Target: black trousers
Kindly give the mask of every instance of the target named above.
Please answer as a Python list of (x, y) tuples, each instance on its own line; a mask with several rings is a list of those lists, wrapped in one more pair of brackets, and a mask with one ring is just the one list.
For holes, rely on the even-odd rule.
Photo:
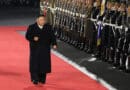
[(31, 81), (35, 80), (40, 82), (44, 82), (45, 83), (46, 82), (46, 78), (47, 74), (45, 73), (31, 73)]

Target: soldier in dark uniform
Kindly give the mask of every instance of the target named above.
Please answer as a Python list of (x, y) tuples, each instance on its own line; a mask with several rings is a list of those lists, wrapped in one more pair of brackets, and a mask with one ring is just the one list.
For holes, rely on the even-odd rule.
[(96, 3), (95, 1), (94, 6), (92, 12), (92, 18), (95, 19), (96, 19), (96, 21), (94, 21), (93, 28), (94, 31), (93, 36), (93, 40), (95, 44), (94, 47), (95, 45), (95, 52), (94, 53), (95, 57), (99, 58), (101, 56), (100, 51), (100, 46), (97, 46), (97, 38), (98, 30), (97, 19), (98, 21), (99, 19), (101, 7), (101, 1), (100, 0), (96, 0)]
[(46, 16), (47, 20), (48, 23), (53, 26), (54, 20), (54, 16), (53, 12), (51, 8), (53, 7), (53, 2), (52, 1), (54, 0), (49, 0), (48, 3)]
[[(126, 40), (126, 33), (125, 28), (122, 28), (121, 30), (121, 34), (118, 47), (119, 48), (120, 56), (120, 67), (118, 68), (123, 69), (125, 69), (125, 64), (127, 56), (125, 55), (123, 51), (124, 51), (125, 48), (124, 47)], [(127, 8), (126, 10), (127, 6), (126, 8), (126, 2), (122, 2), (121, 7), (121, 12), (119, 18), (120, 21), (121, 19), (121, 23), (120, 23), (123, 27), (126, 26), (127, 22), (127, 10), (126, 12)]]
[[(107, 55), (107, 51), (108, 39), (109, 35), (108, 37), (109, 33), (108, 35), (109, 30), (109, 26), (107, 25), (106, 24), (103, 28), (102, 33), (102, 38), (101, 36), (102, 42), (102, 51), (101, 55), (102, 53), (102, 58), (101, 59), (105, 61), (108, 59)], [(105, 13), (105, 15), (103, 19), (104, 24), (105, 23), (109, 23), (110, 17), (110, 1), (107, 1)]]
[[(108, 37), (109, 35), (108, 42), (108, 55), (107, 53), (108, 57), (107, 55), (108, 59), (109, 64), (110, 63), (114, 63), (115, 49), (115, 31), (116, 31), (114, 26), (109, 26), (109, 30), (108, 35), (109, 33)], [(113, 25), (116, 23), (116, 18), (117, 16), (113, 16), (116, 14), (117, 15), (116, 12), (115, 8), (116, 4), (115, 1), (113, 1), (111, 2), (110, 13), (110, 18), (109, 23)]]
[(124, 44), (122, 52), (123, 52), (122, 54), (121, 61), (122, 59), (120, 66), (120, 68), (127, 72), (130, 72), (130, 27), (128, 23), (125, 33), (126, 32)]
[(87, 3), (82, 0), (80, 3), (81, 3), (80, 7), (81, 5), (80, 9), (79, 14), (80, 12), (80, 18), (79, 16), (80, 20), (79, 30), (78, 33), (79, 31), (79, 35), (78, 48), (81, 50), (83, 50), (84, 46), (84, 39), (83, 35), (85, 28), (85, 11), (86, 13), (85, 8), (86, 5), (84, 4)]
[(75, 19), (74, 32), (74, 41), (73, 45), (76, 47), (78, 47), (79, 35), (79, 30), (80, 24), (80, 20), (79, 16), (80, 18), (79, 12), (80, 14), (81, 5), (80, 7), (81, 4), (79, 0), (76, 0), (75, 6), (76, 10), (75, 14), (76, 13)]
[(130, 72), (130, 0), (128, 3), (128, 11), (127, 9), (128, 13), (127, 11), (128, 18), (127, 22), (128, 20), (127, 25), (127, 27), (126, 40), (124, 47), (124, 49), (127, 49), (125, 50), (124, 50), (126, 55), (127, 55), (126, 63), (126, 67), (125, 68), (126, 72)]
[(91, 20), (92, 11), (93, 7), (93, 1), (91, 0), (87, 0), (89, 1), (87, 5), (89, 6), (87, 7), (86, 8), (86, 13), (85, 26), (84, 35), (83, 35), (85, 38), (85, 45), (89, 48), (85, 48), (85, 51), (89, 52), (87, 53), (92, 53), (93, 51), (93, 45), (94, 47), (93, 43), (94, 45), (93, 41), (94, 43), (93, 36), (94, 36), (93, 33), (94, 35), (93, 22)]
[[(113, 35), (112, 28), (110, 25), (107, 24), (111, 24), (111, 18), (113, 15), (113, 9), (114, 5), (113, 2), (109, 1), (107, 1), (106, 9), (104, 14), (103, 21), (104, 23), (108, 23), (106, 24), (104, 24), (104, 26), (101, 33), (102, 33), (101, 36), (101, 41), (102, 39), (101, 44), (101, 55), (102, 55), (101, 59), (104, 61), (108, 61), (109, 59), (111, 46), (111, 42), (114, 43), (110, 40), (113, 40)], [(112, 36), (110, 36), (111, 34)]]
[(59, 1), (59, 14), (60, 12), (59, 17), (59, 26), (60, 34), (60, 38), (61, 40), (64, 39), (64, 31), (63, 28), (64, 30), (63, 23), (63, 11), (61, 10), (63, 7), (63, 2), (60, 0)]
[[(125, 38), (125, 29), (123, 28), (121, 29), (117, 29), (119, 33), (118, 37), (118, 41), (115, 43), (117, 43), (116, 50), (115, 58), (115, 62), (114, 62), (116, 66), (120, 66), (122, 58), (121, 60), (122, 57), (123, 59), (122, 55), (123, 57), (122, 53), (123, 55), (123, 49)], [(120, 26), (124, 26), (126, 23), (126, 17), (127, 17), (125, 4), (122, 2), (118, 11), (120, 12), (118, 17), (117, 20), (117, 25)], [(121, 68), (123, 68), (122, 66)]]
[(55, 0), (54, 5), (54, 9), (55, 7), (54, 12), (54, 22), (53, 26), (54, 24), (54, 29), (56, 37), (59, 38), (60, 36), (58, 24), (59, 26), (58, 21), (59, 23), (59, 9), (58, 11), (59, 4), (59, 0)]
[(68, 3), (67, 0), (63, 0), (62, 3), (62, 9), (61, 7), (62, 15), (62, 20), (61, 24), (63, 35), (62, 39), (63, 41), (67, 41), (67, 37), (68, 39), (67, 35), (67, 31), (68, 27), (67, 29), (67, 24), (68, 20), (67, 22), (68, 16), (66, 11), (65, 13), (65, 10), (67, 6)]
[(54, 28), (57, 38), (60, 38), (61, 34), (61, 31), (59, 26), (60, 18), (60, 12), (59, 7), (60, 7), (59, 3), (60, 5), (59, 0), (56, 0), (55, 3), (55, 10), (54, 23)]
[[(93, 50), (95, 52), (92, 52), (96, 55), (94, 56), (98, 56), (97, 53), (97, 21), (93, 21), (92, 32), (93, 30), (92, 42), (93, 46), (92, 44)], [(93, 6), (91, 16), (92, 19), (96, 20), (98, 16), (100, 13), (100, 3), (101, 5), (100, 0), (96, 0), (93, 4)], [(85, 47), (85, 51), (88, 51), (88, 49), (89, 48)], [(89, 45), (88, 44), (88, 46), (89, 46)]]
[[(115, 44), (115, 55), (114, 66), (119, 66), (120, 64), (120, 55), (121, 51), (120, 53), (121, 50), (119, 50), (119, 42), (121, 34), (120, 30), (121, 32), (121, 30), (117, 28), (116, 31)], [(118, 15), (116, 20), (116, 24), (117, 26), (121, 26), (121, 24), (122, 20), (118, 18), (122, 17), (121, 16), (121, 4), (118, 9)], [(119, 3), (120, 3), (120, 2), (119, 1)]]
[[(126, 63), (126, 72), (130, 72), (130, 42), (129, 38), (130, 40), (130, 37), (129, 37), (126, 38), (129, 39), (126, 41), (129, 41), (127, 44), (128, 46), (127, 58)], [(127, 27), (128, 27), (128, 34), (126, 34), (128, 35), (126, 36), (130, 36), (129, 34), (130, 34), (130, 23), (129, 24), (130, 20), (130, 1), (128, 1), (128, 10), (127, 8), (128, 14)]]
[(75, 6), (76, 10), (75, 15), (76, 13), (75, 18), (75, 23), (73, 32), (74, 36), (73, 46), (74, 45), (76, 47), (78, 47), (79, 43), (79, 39), (80, 33), (79, 35), (80, 25), (81, 25), (80, 22), (80, 14), (81, 4), (80, 0), (76, 0)]
[(73, 45), (74, 39), (74, 32), (73, 34), (74, 30), (75, 20), (75, 16), (76, 12), (75, 14), (76, 10), (75, 5), (75, 0), (72, 0), (70, 6), (70, 10), (69, 8), (70, 12), (70, 39), (69, 43), (72, 45)]
[(61, 40), (65, 40), (65, 26), (64, 25), (65, 21), (64, 16), (65, 18), (65, 12), (63, 11), (65, 4), (64, 5), (65, 1), (64, 0), (62, 1), (60, 0), (60, 8), (59, 6), (60, 14), (60, 20), (59, 25), (61, 32), (60, 40), (61, 38)]
[(63, 9), (64, 9), (65, 15), (64, 19), (65, 21), (64, 25), (65, 27), (65, 38), (66, 36), (65, 40), (68, 44), (70, 40), (70, 21), (71, 13), (69, 12), (70, 10), (71, 4), (71, 0), (67, 0), (69, 1), (65, 0), (66, 5), (65, 5)]
[(76, 32), (75, 31), (77, 27), (76, 19), (77, 7), (77, 1), (73, 0), (72, 1), (72, 5), (71, 10), (72, 14), (71, 17), (72, 15), (71, 19), (71, 23), (70, 21), (71, 25), (71, 30), (70, 28), (71, 32), (71, 39), (70, 43), (71, 45), (75, 45), (76, 41), (75, 36), (76, 38), (76, 33), (75, 35)]
[[(113, 41), (114, 41), (111, 48), (111, 52), (110, 57), (112, 61), (113, 62), (115, 62), (112, 64), (116, 65), (116, 57), (115, 59), (116, 55), (116, 49), (118, 45), (118, 40), (120, 36), (120, 33), (118, 28), (114, 27), (112, 27), (113, 34), (112, 32), (113, 37)], [(120, 11), (118, 10), (120, 6), (120, 2), (118, 1), (116, 1), (115, 4), (113, 12), (113, 16), (111, 18), (111, 24), (115, 24), (116, 26), (118, 18), (120, 14)]]
[(73, 15), (74, 17), (74, 0), (70, 0), (68, 3), (67, 10), (66, 12), (68, 13), (68, 21), (67, 25), (68, 29), (68, 33), (67, 37), (68, 35), (67, 43), (72, 44), (72, 40), (73, 42), (72, 38), (73, 32), (72, 34), (73, 30), (74, 24), (73, 18), (74, 19)]

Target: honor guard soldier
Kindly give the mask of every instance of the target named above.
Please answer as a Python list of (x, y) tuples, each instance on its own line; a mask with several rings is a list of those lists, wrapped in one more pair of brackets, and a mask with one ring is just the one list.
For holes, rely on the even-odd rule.
[[(124, 70), (125, 68), (125, 64), (127, 56), (128, 55), (124, 54), (124, 48), (125, 50), (124, 46), (126, 41), (126, 35), (127, 31), (126, 33), (125, 28), (122, 28), (121, 32), (121, 36), (119, 42), (119, 49), (121, 54), (120, 55), (120, 65), (119, 69), (123, 69)], [(121, 6), (121, 11), (119, 21), (121, 18), (122, 23), (121, 21), (121, 24), (123, 27), (126, 26), (127, 22), (127, 10), (126, 1), (122, 1)]]
[[(115, 51), (116, 49), (115, 54), (114, 66), (118, 67), (120, 64), (120, 56), (121, 50), (119, 50), (119, 41), (121, 36), (121, 32), (119, 31), (122, 31), (118, 28), (116, 29), (116, 33), (115, 46)], [(121, 14), (121, 2), (119, 2), (120, 4), (118, 10), (118, 15), (116, 20), (116, 24), (117, 26), (121, 26), (121, 25), (120, 22), (121, 24), (121, 19), (120, 19), (122, 15)]]
[(66, 0), (65, 3), (66, 1), (66, 6), (64, 8), (65, 16), (64, 20), (65, 18), (65, 27), (66, 25), (65, 34), (66, 37), (65, 40), (68, 44), (69, 43), (70, 37), (70, 19), (71, 15), (70, 10), (71, 6), (70, 8), (71, 4), (71, 0)]
[(67, 35), (68, 31), (67, 33), (68, 29), (68, 25), (67, 27), (68, 21), (68, 13), (64, 11), (68, 10), (68, 1), (66, 0), (62, 1), (64, 2), (63, 5), (62, 9), (63, 15), (63, 24), (62, 22), (64, 36), (63, 37), (63, 41), (67, 41), (67, 37), (68, 39)]
[(58, 35), (57, 36), (59, 39), (62, 38), (62, 27), (61, 26), (62, 14), (61, 7), (62, 9), (61, 4), (61, 0), (57, 0), (56, 3), (57, 3), (56, 6), (57, 4), (56, 11), (56, 18), (55, 18), (57, 25), (57, 29), (58, 31), (57, 30)]
[(125, 63), (126, 68), (125, 66), (126, 72), (129, 72), (130, 74), (130, 0), (128, 3), (127, 16), (128, 14), (127, 27), (128, 27), (127, 30), (128, 28), (126, 38), (125, 47), (124, 48), (126, 49), (125, 54), (127, 54), (126, 65)]
[(77, 16), (76, 12), (77, 14), (77, 1), (73, 0), (72, 1), (72, 7), (70, 12), (72, 12), (72, 13), (71, 17), (72, 15), (71, 20), (71, 30), (70, 28), (71, 32), (71, 39), (70, 44), (74, 46), (76, 42), (76, 37), (75, 39), (76, 35), (77, 23), (76, 24), (77, 20), (76, 18), (77, 18), (76, 14)]
[(97, 56), (97, 58), (101, 57), (101, 56), (100, 52), (101, 54), (100, 49), (100, 45), (97, 44), (98, 40), (97, 36), (98, 34), (98, 30), (99, 24), (98, 26), (97, 21), (99, 21), (100, 12), (101, 8), (101, 1), (100, 0), (96, 0), (96, 3), (95, 1), (94, 6), (92, 14), (92, 19), (93, 17), (95, 24), (94, 22), (95, 28), (94, 26), (95, 31), (94, 35), (95, 35), (94, 39), (95, 37), (95, 52), (94, 53), (96, 58)]
[(113, 13), (114, 2), (110, 0), (111, 1), (107, 1), (105, 12), (103, 19), (104, 24), (102, 25), (104, 26), (101, 32), (102, 33), (101, 36), (101, 41), (102, 39), (101, 46), (101, 55), (102, 55), (101, 59), (104, 61), (109, 61), (110, 60), (110, 56), (111, 52), (110, 54), (111, 48), (111, 47), (114, 43), (110, 40), (114, 40), (113, 35), (112, 29), (113, 29), (111, 25), (110, 27), (111, 21), (111, 17), (113, 16), (114, 12)]
[(83, 0), (81, 0), (81, 3), (80, 7), (81, 5), (80, 14), (80, 24), (79, 33), (79, 37), (78, 48), (81, 50), (85, 49), (84, 48), (84, 43), (85, 45), (84, 41), (84, 37), (83, 36), (85, 28), (85, 11), (86, 13), (85, 8), (86, 4), (84, 3), (87, 3)]
[[(121, 69), (125, 68), (124, 67), (123, 63), (122, 65), (122, 60), (124, 59), (121, 59), (123, 55), (123, 49), (125, 37), (125, 29), (121, 28), (123, 29), (119, 29), (120, 35), (119, 40), (118, 38), (118, 43), (116, 51), (116, 58), (117, 64), (119, 64)], [(121, 5), (119, 9), (120, 13), (118, 18), (117, 21), (117, 25), (119, 26), (123, 26), (127, 23), (126, 22), (127, 17), (126, 19), (127, 15), (126, 10), (126, 6), (123, 1), (122, 3), (121, 1)]]
[[(116, 57), (115, 59), (116, 55), (116, 49), (118, 44), (118, 40), (120, 36), (120, 34), (119, 29), (113, 26), (112, 28), (113, 34), (112, 32), (113, 36), (113, 44), (111, 48), (111, 52), (110, 57), (114, 65), (116, 66)], [(113, 16), (111, 18), (111, 24), (117, 25), (116, 24), (116, 22), (120, 14), (120, 11), (118, 9), (120, 6), (120, 2), (119, 1), (115, 1), (114, 7), (113, 10)]]
[(60, 35), (60, 39), (62, 40), (64, 38), (63, 25), (62, 26), (63, 22), (63, 9), (62, 11), (63, 6), (63, 2), (60, 0), (59, 1), (59, 13), (60, 11), (59, 18), (59, 26), (61, 34)]
[(71, 0), (69, 4), (69, 11), (68, 9), (69, 17), (69, 24), (68, 22), (69, 30), (69, 37), (67, 42), (72, 45), (73, 41), (73, 33), (75, 21), (75, 0)]
[(70, 0), (68, 4), (68, 10), (65, 12), (68, 12), (68, 25), (67, 25), (69, 30), (68, 31), (68, 36), (67, 43), (72, 44), (73, 40), (72, 38), (74, 27), (74, 16), (75, 18), (74, 11), (75, 13), (74, 9), (75, 11), (74, 3), (75, 5), (74, 0)]
[[(108, 39), (109, 35), (108, 37), (109, 33), (108, 35), (109, 31), (109, 25), (105, 25), (103, 28), (102, 33), (102, 38), (101, 36), (102, 42), (102, 54), (101, 52), (102, 56), (101, 58), (103, 61), (107, 61), (108, 59)], [(110, 14), (111, 16), (110, 9), (110, 3), (112, 2), (108, 1), (107, 1), (105, 13), (105, 15), (103, 19), (104, 24), (105, 23), (109, 23), (110, 21)]]
[(78, 0), (76, 0), (75, 2), (74, 9), (75, 7), (74, 13), (74, 17), (73, 21), (74, 23), (73, 32), (73, 36), (72, 45), (75, 46), (76, 46), (77, 41), (77, 37), (76, 39), (77, 35), (78, 23), (77, 25), (78, 21), (78, 12), (77, 14), (78, 8)]
[(100, 0), (96, 0), (93, 5), (92, 15), (92, 19), (96, 20), (92, 22), (94, 22), (93, 25), (93, 32), (94, 30), (93, 36), (93, 40), (95, 44), (94, 47), (95, 45), (95, 53), (94, 51), (96, 57), (97, 56), (98, 56), (96, 52), (97, 52), (97, 48), (96, 50), (97, 44), (96, 45), (97, 40), (95, 39), (97, 39), (96, 35), (97, 37), (97, 18), (100, 13), (100, 4), (101, 6)]
[(108, 35), (109, 33), (108, 37), (109, 35), (108, 42), (108, 52), (107, 55), (109, 64), (110, 63), (114, 63), (115, 49), (114, 47), (115, 43), (115, 26), (111, 26), (112, 23), (112, 25), (115, 24), (114, 18), (115, 19), (114, 17), (113, 17), (115, 13), (115, 3), (116, 5), (115, 0), (112, 0), (110, 6), (110, 17), (109, 24), (110, 22), (109, 30)]
[(54, 28), (57, 38), (61, 37), (60, 36), (60, 31), (59, 24), (59, 20), (60, 16), (59, 18), (60, 15), (58, 7), (59, 9), (59, 0), (55, 0), (55, 4), (54, 2), (55, 6), (54, 4), (55, 11), (54, 18)]
[(75, 24), (74, 35), (74, 45), (77, 49), (78, 46), (79, 38), (79, 29), (81, 24), (80, 23), (80, 14), (81, 4), (80, 0), (76, 0), (76, 6), (75, 4), (76, 12)]
[(89, 53), (92, 53), (93, 52), (93, 48), (94, 46), (93, 43), (94, 45), (93, 41), (94, 43), (93, 36), (94, 36), (93, 33), (94, 35), (93, 22), (92, 23), (91, 18), (93, 7), (93, 0), (87, 0), (87, 4), (85, 18), (85, 28), (83, 37), (85, 38), (85, 45), (84, 50)]
[[(93, 32), (92, 38), (93, 36), (92, 41), (93, 41), (92, 44), (93, 42), (92, 48), (93, 46), (93, 52), (95, 55), (96, 56), (98, 55), (96, 54), (97, 48), (97, 18), (100, 13), (100, 7), (101, 3), (100, 0), (96, 0), (93, 4), (93, 6), (91, 15), (91, 19), (93, 23), (93, 24), (92, 28)], [(85, 51), (87, 49), (86, 47)]]
[(48, 0), (48, 6), (47, 10), (46, 17), (48, 23), (53, 26), (54, 22), (54, 12), (53, 7), (54, 9), (54, 4), (53, 0)]

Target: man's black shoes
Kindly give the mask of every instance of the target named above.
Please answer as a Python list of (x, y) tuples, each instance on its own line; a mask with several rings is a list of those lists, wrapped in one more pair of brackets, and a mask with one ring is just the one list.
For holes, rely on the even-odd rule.
[(34, 85), (38, 85), (38, 81), (36, 80), (32, 80), (32, 81)]
[(45, 81), (43, 80), (38, 81), (36, 80), (32, 80), (32, 82), (34, 85), (38, 85), (39, 83), (44, 84), (45, 84)]
[(45, 80), (39, 80), (39, 83), (44, 84), (45, 84)]

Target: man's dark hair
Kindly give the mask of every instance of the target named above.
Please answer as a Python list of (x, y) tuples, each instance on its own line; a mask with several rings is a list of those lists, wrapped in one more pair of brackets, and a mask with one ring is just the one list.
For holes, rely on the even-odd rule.
[(42, 17), (46, 18), (45, 17), (44, 15), (43, 15), (38, 15), (37, 18)]

